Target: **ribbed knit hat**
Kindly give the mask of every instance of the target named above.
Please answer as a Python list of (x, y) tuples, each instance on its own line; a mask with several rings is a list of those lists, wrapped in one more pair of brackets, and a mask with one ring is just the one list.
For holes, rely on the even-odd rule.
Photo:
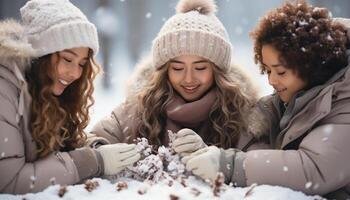
[(152, 48), (153, 60), (153, 64), (156, 68), (160, 68), (171, 59), (183, 55), (196, 55), (208, 59), (219, 67), (224, 69), (230, 67), (232, 47), (227, 32), (220, 20), (215, 16), (216, 8), (215, 0), (180, 0), (176, 8), (176, 14), (166, 21), (155, 39), (154, 39)]
[(97, 54), (99, 46), (96, 28), (93, 24), (89, 22), (86, 16), (68, 0), (29, 0), (20, 10), (25, 33), (28, 38), (29, 43), (31, 43), (36, 52), (36, 56), (40, 57), (52, 53), (66, 49), (81, 47), (88, 47), (92, 49), (95, 55)]

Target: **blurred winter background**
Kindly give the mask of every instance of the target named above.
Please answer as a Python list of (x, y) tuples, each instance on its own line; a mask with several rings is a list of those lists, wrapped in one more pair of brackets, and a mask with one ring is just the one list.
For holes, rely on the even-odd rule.
[[(125, 82), (129, 77), (136, 63), (144, 56), (150, 53), (151, 44), (164, 22), (175, 13), (175, 7), (178, 1), (176, 0), (70, 0), (86, 14), (91, 21), (95, 23), (99, 32), (100, 42), (100, 51), (98, 55), (98, 60), (104, 68), (104, 74), (99, 76), (95, 84), (95, 92), (94, 94), (96, 102), (93, 108), (91, 116), (91, 125), (104, 116), (108, 115), (113, 108), (118, 104), (122, 102), (125, 96)], [(282, 4), (285, 1), (279, 0), (217, 0), (218, 10), (217, 14), (227, 29), (234, 47), (233, 56), (233, 61), (238, 64), (245, 67), (256, 79), (261, 90), (261, 95), (271, 94), (272, 90), (267, 84), (266, 77), (260, 74), (258, 68), (253, 61), (253, 44), (249, 36), (249, 32), (257, 25), (259, 17), (263, 16), (267, 11)], [(311, 4), (321, 7), (326, 7), (332, 11), (333, 16), (338, 17), (350, 17), (350, 0), (308, 0)], [(20, 19), (19, 9), (25, 4), (26, 0), (0, 0), (0, 20), (7, 18)]]

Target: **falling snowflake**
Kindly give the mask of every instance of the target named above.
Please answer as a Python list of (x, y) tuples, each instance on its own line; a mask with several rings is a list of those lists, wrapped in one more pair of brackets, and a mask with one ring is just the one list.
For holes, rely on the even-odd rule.
[(314, 7), (313, 12), (320, 12), (324, 10), (324, 8), (316, 7)]
[(284, 172), (287, 172), (288, 171), (288, 167), (286, 166), (284, 166), (283, 169)]
[(5, 143), (8, 142), (8, 138), (4, 138), (4, 141)]
[(148, 19), (152, 17), (152, 13), (148, 12), (148, 13), (144, 16)]
[(234, 31), (237, 36), (238, 34), (238, 36), (243, 34), (243, 30), (244, 31), (242, 27), (240, 26), (236, 26), (238, 27), (235, 27)]
[(327, 40), (332, 41), (334, 39), (329, 35), (327, 35)]
[(35, 181), (36, 179), (36, 177), (34, 176), (30, 176), (30, 180), (32, 181)]
[(123, 133), (127, 133), (126, 132), (129, 128), (130, 127), (126, 127), (123, 129)]
[(305, 188), (308, 189), (312, 186), (312, 182), (308, 182), (305, 184)]
[(56, 183), (56, 178), (55, 177), (51, 177), (50, 180), (51, 185), (55, 185)]
[(328, 139), (328, 137), (324, 137), (323, 139), (322, 137), (322, 141), (327, 141)]
[(309, 25), (308, 22), (307, 22), (304, 20), (298, 22), (299, 24), (299, 26), (305, 26)]
[(328, 135), (332, 133), (333, 129), (333, 127), (334, 126), (328, 125), (327, 126), (323, 128), (324, 133)]

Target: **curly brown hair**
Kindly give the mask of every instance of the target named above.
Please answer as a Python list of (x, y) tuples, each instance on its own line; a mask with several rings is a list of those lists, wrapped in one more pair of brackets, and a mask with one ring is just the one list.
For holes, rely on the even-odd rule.
[[(67, 151), (81, 146), (85, 143), (86, 137), (83, 130), (88, 125), (89, 117), (89, 108), (93, 105), (94, 101), (92, 94), (94, 90), (93, 81), (99, 70), (99, 67), (93, 57), (92, 49), (89, 51), (87, 64), (83, 67), (83, 71), (81, 77), (66, 88), (62, 94), (58, 97), (52, 93), (52, 88), (54, 83), (55, 71), (55, 65), (51, 65), (51, 58), (54, 54), (50, 54), (33, 60), (31, 68), (26, 73), (26, 77), (28, 81), (29, 89), (32, 99), (31, 109), (30, 128), (33, 138), (37, 144), (37, 149), (39, 157), (44, 157), (52, 152), (59, 150), (63, 151)], [(54, 53), (58, 56), (60, 54)]]
[(349, 43), (344, 26), (338, 23), (333, 22), (330, 12), (325, 8), (318, 8), (308, 4), (303, 0), (298, 1), (287, 2), (281, 7), (271, 11), (261, 19), (259, 24), (255, 30), (251, 32), (251, 36), (254, 40), (254, 50), (255, 62), (260, 65), (261, 72), (265, 74), (266, 70), (263, 65), (262, 50), (263, 45), (270, 44), (280, 53), (280, 60), (286, 67), (295, 71), (299, 75), (302, 80), (306, 81), (308, 88), (318, 85), (323, 84), (341, 69), (347, 66), (347, 59), (346, 50)]
[[(213, 64), (215, 81), (215, 87), (217, 98), (212, 107), (209, 114), (211, 138), (203, 138), (204, 142), (221, 147), (226, 148), (234, 147), (237, 143), (241, 132), (246, 132), (247, 126), (246, 117), (247, 111), (255, 101), (254, 97), (249, 97), (241, 90), (239, 80), (232, 79), (231, 71), (224, 71)], [(129, 99), (126, 103), (131, 106), (136, 105), (134, 116), (139, 118), (134, 122), (137, 123), (134, 130), (131, 130), (131, 136), (128, 141), (131, 142), (138, 137), (145, 137), (149, 140), (150, 144), (157, 145), (162, 145), (162, 139), (165, 133), (166, 119), (166, 106), (174, 96), (174, 90), (169, 81), (167, 72), (168, 68), (168, 63), (161, 68), (155, 71), (149, 81), (144, 90), (139, 91), (134, 97)]]

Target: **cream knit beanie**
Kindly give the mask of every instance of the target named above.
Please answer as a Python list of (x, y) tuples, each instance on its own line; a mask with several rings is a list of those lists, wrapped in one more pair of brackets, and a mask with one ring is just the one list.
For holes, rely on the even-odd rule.
[(171, 59), (183, 55), (198, 55), (211, 61), (219, 67), (226, 70), (230, 65), (231, 59), (231, 53), (232, 49), (227, 32), (220, 20), (215, 16), (216, 6), (214, 0), (180, 0), (176, 9), (177, 13), (165, 22), (158, 35), (154, 40), (152, 48), (153, 60), (153, 64), (156, 68), (160, 68)]
[(92, 49), (95, 55), (97, 54), (99, 46), (96, 28), (92, 23), (90, 23), (84, 14), (68, 0), (29, 0), (20, 10), (25, 33), (28, 38), (28, 40), (36, 51), (36, 56), (39, 57), (62, 50), (78, 47), (88, 47)]

